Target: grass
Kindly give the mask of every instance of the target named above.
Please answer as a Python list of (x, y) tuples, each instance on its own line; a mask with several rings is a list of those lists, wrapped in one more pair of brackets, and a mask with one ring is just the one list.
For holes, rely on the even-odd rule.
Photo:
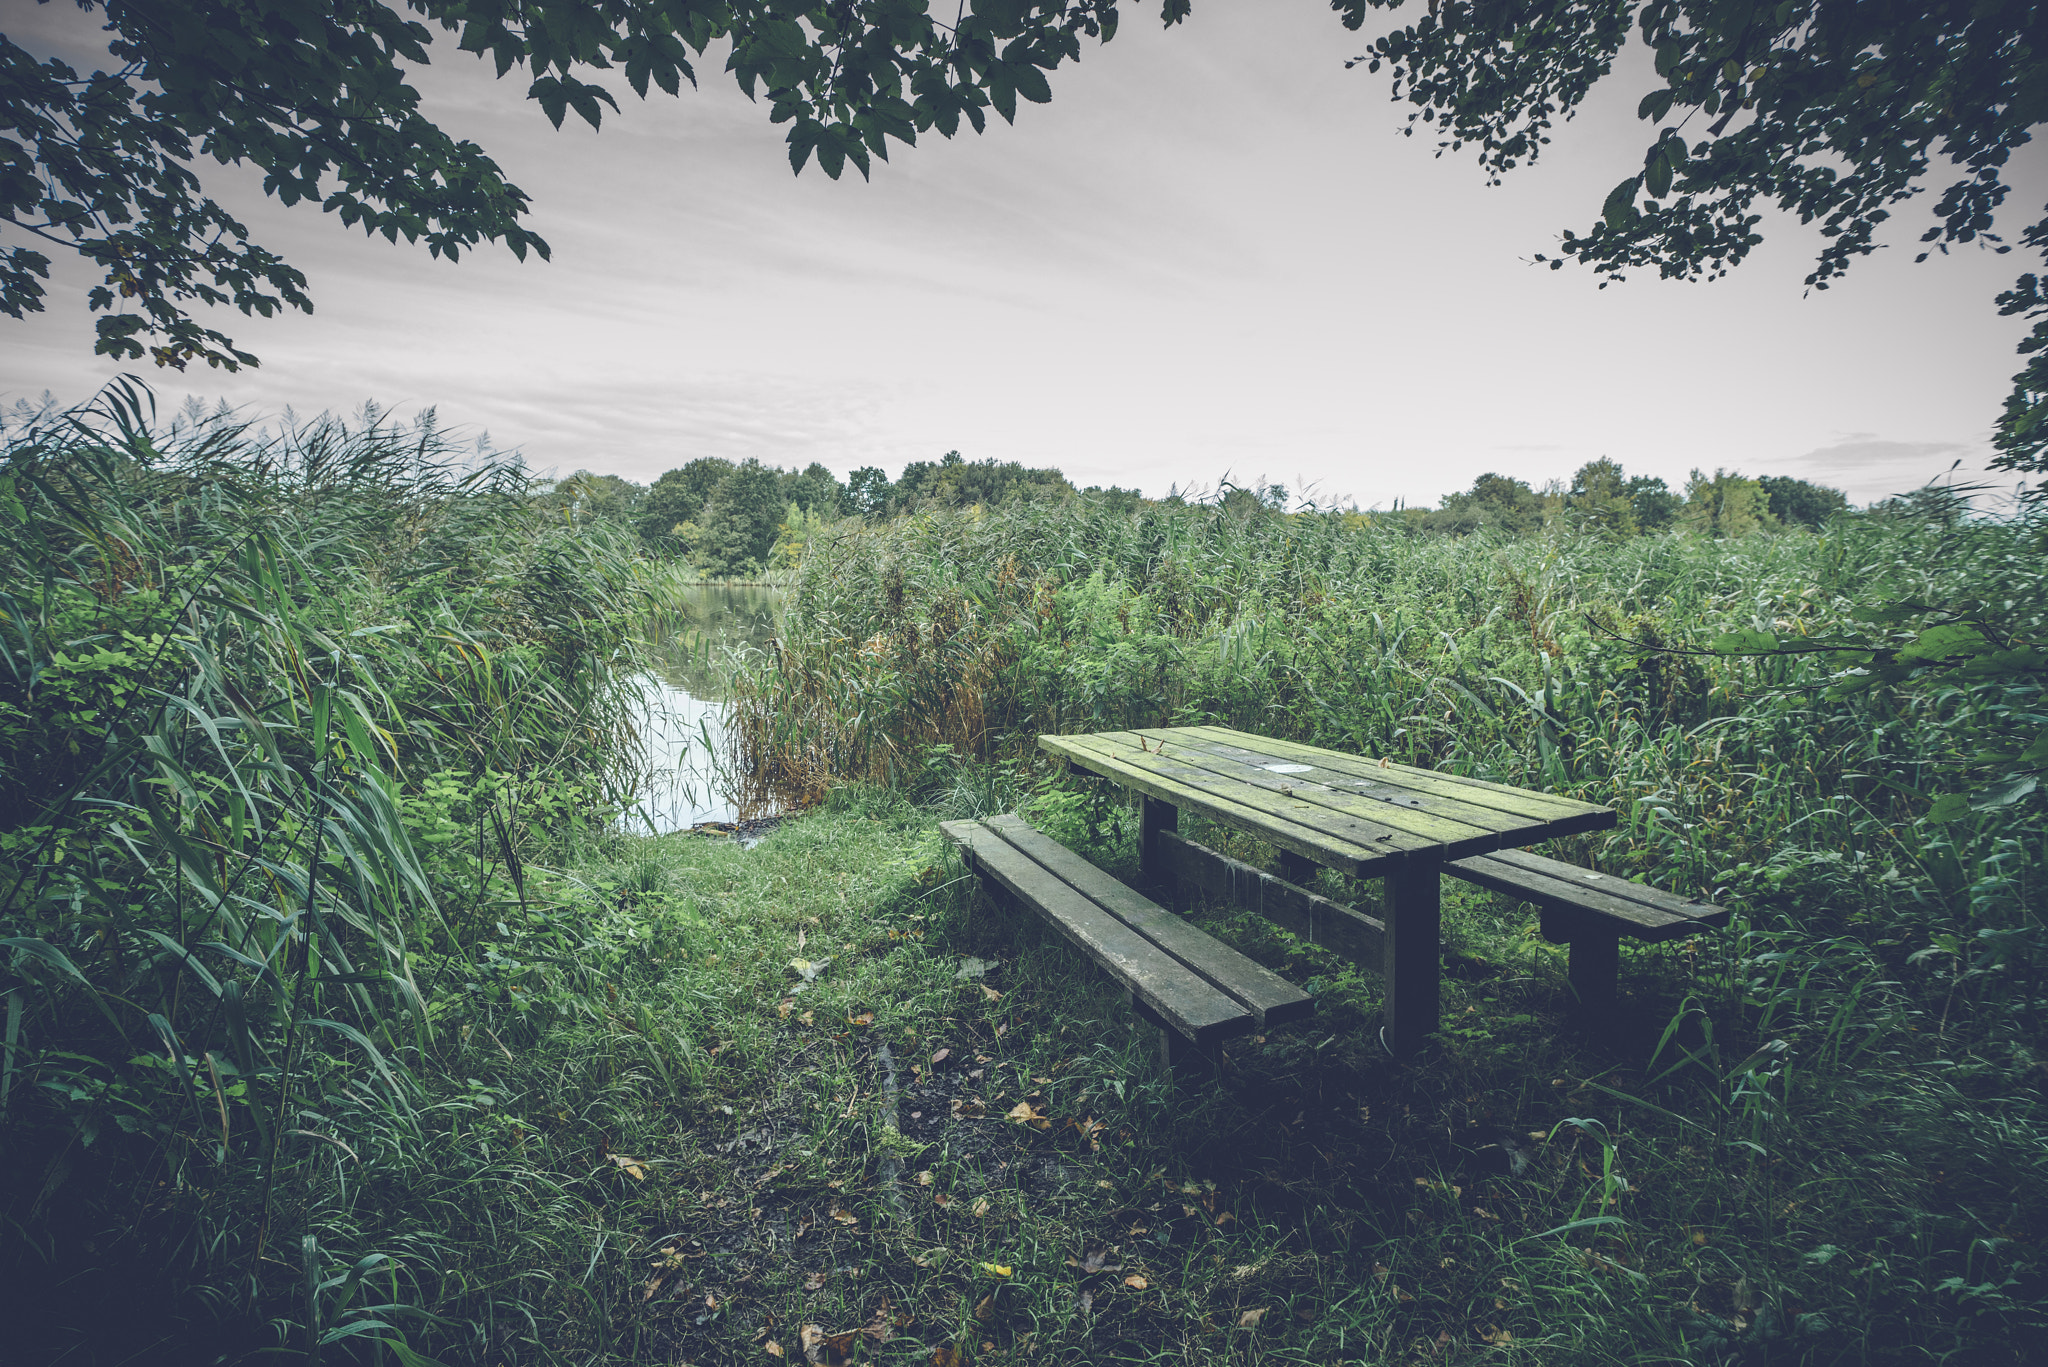
[[(945, 854), (932, 809), (887, 790), (852, 786), (750, 849), (684, 835), (595, 847), (554, 887), (596, 937), (576, 961), (605, 965), (599, 982), (537, 971), (525, 1014), (491, 1025), (440, 1071), (470, 1078), (442, 1104), (499, 1114), (504, 1164), (461, 1197), (467, 1229), (500, 1217), (552, 1236), (450, 1243), (442, 1269), (477, 1287), (526, 1278), (524, 1319), (443, 1358), (682, 1362), (803, 1361), (803, 1350), (883, 1362), (2027, 1361), (2043, 1175), (2038, 1110), (1995, 1086), (1996, 1070), (1909, 1044), (1916, 1018), (1902, 999), (1897, 1034), (1856, 1058), (1832, 1059), (1804, 1039), (1782, 1054), (1687, 1006), (1709, 999), (1716, 949), (1707, 941), (1635, 953), (1625, 965), (1631, 1028), (1591, 1038), (1569, 1026), (1561, 951), (1535, 940), (1529, 910), (1465, 889), (1450, 896), (1446, 1031), (1424, 1060), (1398, 1066), (1371, 1047), (1376, 985), (1282, 933), (1214, 908), (1200, 922), (1319, 993), (1317, 1019), (1235, 1047), (1223, 1086), (1174, 1091), (1149, 1034), (1099, 972), (1036, 924), (981, 900)], [(1065, 835), (1130, 877), (1132, 822), (1115, 808)], [(454, 1296), (435, 1313), (479, 1322), (476, 1305)]]

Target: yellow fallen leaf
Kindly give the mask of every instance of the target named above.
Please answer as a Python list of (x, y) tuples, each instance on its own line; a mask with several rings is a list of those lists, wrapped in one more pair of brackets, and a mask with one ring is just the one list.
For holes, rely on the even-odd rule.
[(970, 1210), (975, 1217), (983, 1217), (987, 1215), (990, 1209), (990, 1201), (985, 1197), (979, 1197), (974, 1202)]
[(814, 1013), (811, 1011), (807, 1011), (798, 1016), (799, 1022), (803, 1025), (810, 1026), (814, 1024)]
[(778, 1017), (785, 1019), (789, 1016), (795, 1005), (794, 999), (786, 998), (779, 1002), (777, 1008)]
[(1148, 1288), (1149, 1284), (1145, 1276), (1133, 1274), (1124, 1278), (1124, 1285), (1136, 1290), (1143, 1290)]
[(782, 1358), (786, 1355), (781, 1345), (776, 1340), (768, 1340), (763, 1346), (766, 1353), (777, 1358)]
[(1237, 1323), (1239, 1328), (1256, 1328), (1268, 1309), (1264, 1307), (1247, 1310), (1240, 1315)]
[(873, 1024), (874, 1014), (871, 1010), (850, 1014), (847, 1018), (850, 1024), (865, 1026)]
[(978, 1265), (984, 1273), (996, 1277), (1007, 1278), (1011, 1276), (1013, 1271), (1012, 1267), (987, 1262), (983, 1262)]
[(1003, 995), (1002, 993), (983, 984), (982, 989), (985, 995), (986, 999), (992, 1002), (1001, 1000)]
[(915, 1176), (915, 1180), (918, 1185), (930, 1188), (935, 1179), (931, 1170), (921, 1170)]
[(646, 1177), (646, 1168), (640, 1161), (621, 1154), (609, 1153), (605, 1155), (616, 1165), (635, 1179), (644, 1181)]

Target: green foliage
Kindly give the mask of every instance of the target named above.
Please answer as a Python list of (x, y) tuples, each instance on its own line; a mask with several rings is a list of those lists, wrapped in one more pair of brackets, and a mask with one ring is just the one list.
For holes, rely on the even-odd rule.
[(1710, 479), (1697, 469), (1692, 472), (1686, 486), (1684, 507), (1680, 510), (1679, 521), (1688, 528), (1718, 537), (1739, 537), (1776, 526), (1762, 482), (1718, 469)]
[(681, 467), (664, 472), (649, 488), (638, 526), (640, 537), (652, 548), (674, 551), (687, 547), (687, 539), (679, 529), (687, 525), (693, 528), (705, 504), (734, 468), (732, 463), (716, 457), (701, 457)]
[(721, 480), (698, 514), (692, 559), (698, 567), (714, 577), (747, 577), (759, 574), (768, 564), (785, 505), (779, 498), (779, 482), (775, 471), (752, 458), (737, 466)]
[(1847, 497), (1840, 491), (1790, 477), (1766, 475), (1757, 481), (1766, 498), (1769, 513), (1781, 525), (1820, 528), (1833, 516), (1848, 509)]
[(1608, 458), (1583, 465), (1574, 476), (1564, 500), (1566, 516), (1576, 527), (1597, 535), (1618, 539), (1633, 535), (1638, 531), (1634, 497), (1621, 466)]
[(966, 461), (958, 451), (949, 451), (937, 462), (913, 462), (907, 465), (891, 491), (892, 505), (903, 510), (925, 502), (947, 507), (998, 504), (1010, 498), (1067, 498), (1075, 492), (1058, 469), (1026, 467), (1017, 462)]
[[(493, 1099), (449, 1090), (440, 1060), (455, 1040), (557, 1012), (534, 956), (575, 953), (582, 931), (536, 904), (537, 858), (618, 808), (630, 763), (634, 697), (615, 672), (637, 591), (625, 541), (567, 522), (512, 463), (468, 458), (432, 426), (323, 420), (266, 431), (217, 413), (157, 425), (137, 389), (121, 386), (84, 411), (36, 418), (6, 436), (0, 538), (0, 756), (0, 988), (7, 1020), (0, 1089), (0, 1208), (13, 1231), (0, 1272), (13, 1295), (55, 1297), (34, 1334), (70, 1334), (81, 1318), (138, 1323), (104, 1309), (101, 1291), (146, 1275), (165, 1332), (233, 1354), (264, 1346), (399, 1355), (482, 1330), (437, 1317), (453, 1303), (434, 1284), (461, 1234), (436, 1216), (451, 1186), (502, 1178), (513, 1132), (492, 1120)], [(499, 1236), (522, 1245), (559, 1191), (506, 1223)], [(491, 1318), (488, 1294), (462, 1312)]]

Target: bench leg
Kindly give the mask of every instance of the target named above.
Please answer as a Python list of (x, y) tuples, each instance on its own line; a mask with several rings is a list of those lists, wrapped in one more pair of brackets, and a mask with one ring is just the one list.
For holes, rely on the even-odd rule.
[(1427, 860), (1410, 860), (1397, 863), (1386, 879), (1388, 903), (1383, 950), (1383, 977), (1385, 997), (1385, 1044), (1396, 1057), (1410, 1056), (1439, 1025), (1440, 1008), (1440, 965), (1441, 875), (1438, 863)]
[(1189, 1040), (1171, 1027), (1136, 995), (1130, 998), (1134, 1014), (1157, 1030), (1159, 1037), (1159, 1054), (1161, 1065), (1177, 1086), (1186, 1087), (1215, 1084), (1219, 1081), (1222, 1062), (1221, 1046), (1214, 1042), (1204, 1045)]
[(1569, 946), (1568, 975), (1581, 1011), (1593, 1015), (1603, 1014), (1614, 1006), (1617, 998), (1619, 935), (1581, 926), (1575, 930)]
[(1145, 795), (1141, 798), (1140, 845), (1140, 870), (1145, 877), (1164, 891), (1163, 901), (1176, 910), (1180, 904), (1178, 881), (1170, 869), (1162, 841), (1157, 838), (1158, 831), (1178, 831), (1178, 809), (1174, 805)]

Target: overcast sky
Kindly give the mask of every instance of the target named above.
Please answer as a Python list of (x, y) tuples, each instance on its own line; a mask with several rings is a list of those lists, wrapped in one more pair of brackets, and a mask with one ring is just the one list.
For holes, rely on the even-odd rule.
[[(948, 451), (1058, 467), (1077, 483), (1167, 488), (1264, 477), (1365, 506), (1430, 504), (1489, 470), (1541, 483), (1602, 455), (1680, 486), (1693, 466), (1809, 477), (1867, 501), (1984, 461), (2024, 324), (1997, 317), (1991, 300), (2028, 263), (1979, 251), (1911, 264), (1925, 208), (1900, 213), (1895, 242), (1828, 292), (1803, 295), (1818, 235), (1769, 215), (1764, 246), (1725, 280), (1694, 286), (1639, 277), (1601, 291), (1589, 270), (1532, 265), (1566, 227), (1588, 227), (1609, 187), (1639, 167), (1647, 130), (1632, 111), (1652, 80), (1638, 61), (1604, 84), (1538, 163), (1490, 189), (1475, 163), (1406, 137), (1384, 77), (1342, 67), (1364, 45), (1318, 0), (1202, 2), (1187, 25), (1162, 33), (1148, 4), (1134, 7), (1116, 41), (1052, 75), (1054, 99), (979, 138), (930, 136), (863, 181), (790, 174), (778, 128), (705, 59), (699, 92), (641, 102), (616, 80), (622, 115), (553, 130), (515, 74), (501, 82), (437, 31), (436, 65), (412, 71), (430, 118), (480, 143), (536, 202), (530, 222), (554, 247), (551, 264), (492, 248), (452, 265), (261, 197), (255, 177), (204, 164), (209, 188), (309, 278), (316, 314), (216, 322), (264, 365), (241, 373), (147, 371), (162, 401), (225, 399), (254, 413), (353, 409), (366, 399), (488, 434), (541, 469), (589, 468), (643, 481), (699, 455), (886, 471)], [(44, 315), (0, 322), (0, 396), (84, 399), (123, 368), (91, 355), (90, 270), (62, 262)], [(14, 41), (93, 67), (93, 17), (56, 3), (10, 17)], [(2048, 187), (2040, 156), (2017, 167), (2010, 237)]]

